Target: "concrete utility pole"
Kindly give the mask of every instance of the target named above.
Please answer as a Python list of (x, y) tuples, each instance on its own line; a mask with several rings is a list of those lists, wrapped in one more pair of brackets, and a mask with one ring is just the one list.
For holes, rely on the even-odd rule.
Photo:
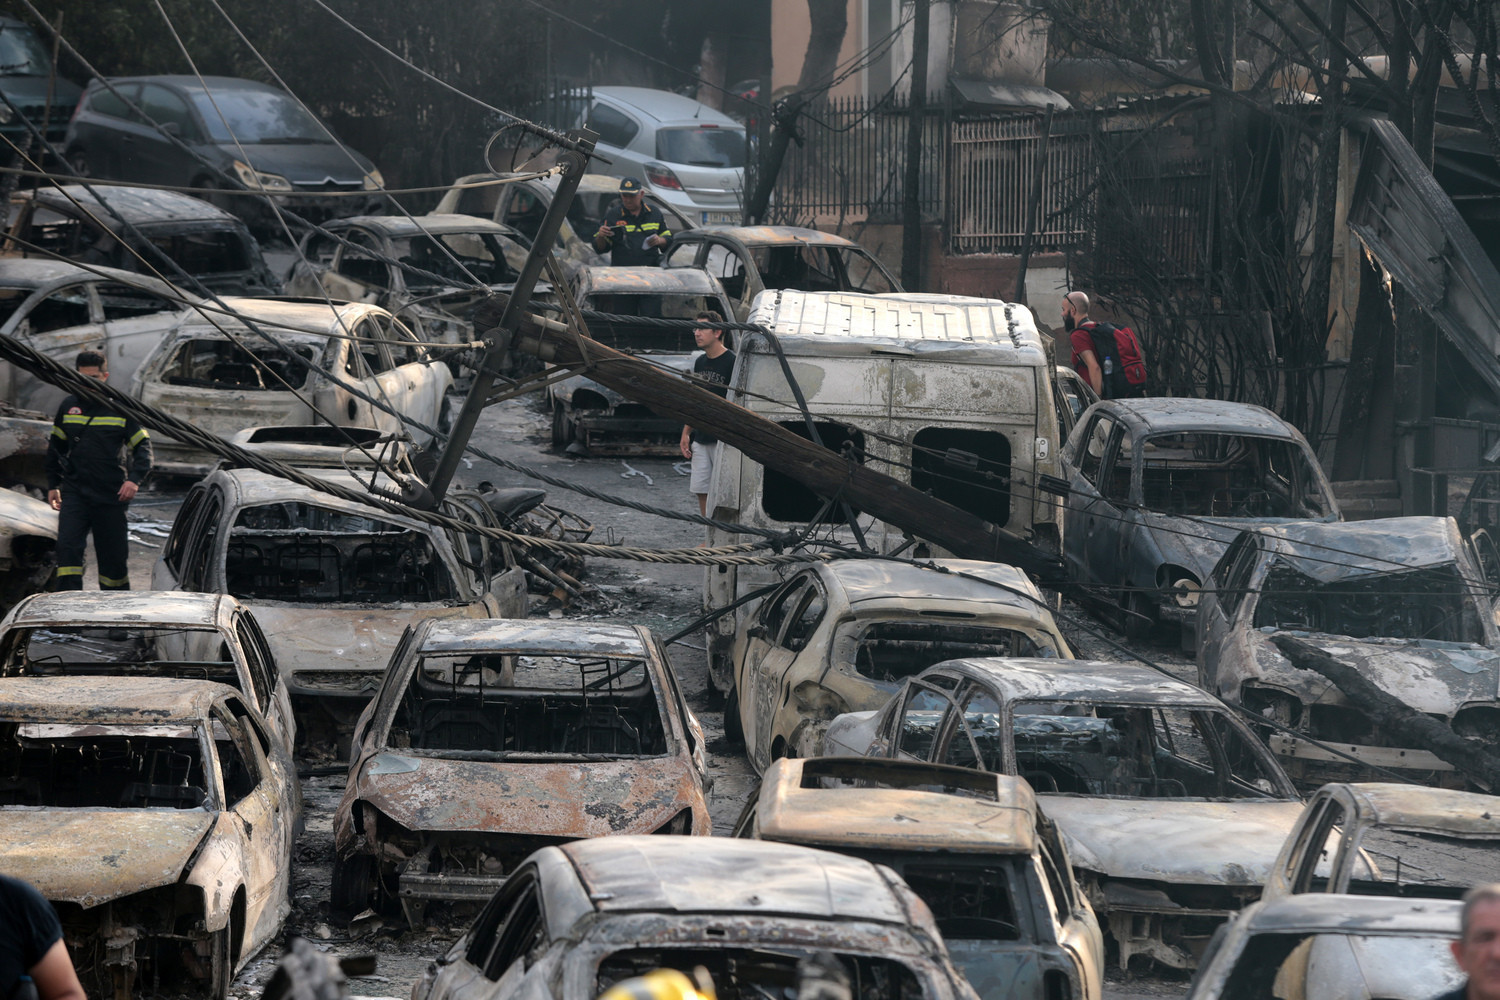
[(920, 290), (922, 243), (920, 193), (921, 163), (927, 99), (927, 75), (929, 40), (930, 0), (914, 0), (913, 35), (913, 49), (909, 98), (909, 121), (905, 155), (903, 190), (902, 223), (903, 228), (901, 278), (903, 286), (910, 291)]
[(561, 179), (512, 292), (499, 326), (482, 333), (487, 347), (477, 368), (463, 407), (455, 421), (430, 485), (435, 504), (440, 504), (451, 482), (482, 410), (486, 405), (498, 371), (510, 349), (513, 338), (562, 225), (594, 148), (597, 135), (585, 128), (567, 134), (571, 146), (560, 155)]
[(563, 323), (530, 315), (516, 338), (516, 347), (557, 365), (587, 369), (587, 377), (655, 410), (709, 433), (771, 469), (781, 472), (825, 498), (837, 496), (854, 508), (966, 558), (1007, 562), (1045, 578), (1061, 579), (1059, 558), (1016, 535), (961, 509), (842, 456), (685, 380), (584, 336), (576, 338)]

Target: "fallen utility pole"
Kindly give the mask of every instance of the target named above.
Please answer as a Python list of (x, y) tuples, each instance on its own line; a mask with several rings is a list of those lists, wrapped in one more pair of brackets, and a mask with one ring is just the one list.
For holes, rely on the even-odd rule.
[(1319, 673), (1333, 683), (1351, 704), (1367, 714), (1377, 727), (1413, 747), (1428, 750), (1457, 769), (1475, 783), (1493, 792), (1500, 789), (1500, 757), (1459, 736), (1444, 724), (1410, 707), (1372, 682), (1352, 666), (1339, 660), (1313, 645), (1290, 635), (1276, 634), (1270, 639), (1294, 666)]
[(857, 509), (965, 558), (1006, 562), (1048, 580), (1061, 579), (1061, 566), (1056, 555), (949, 503), (937, 499), (891, 477), (865, 467), (691, 383), (585, 336), (554, 320), (528, 314), (514, 345), (551, 363), (587, 371), (588, 377), (636, 401), (717, 437), (767, 467), (789, 476), (825, 499), (839, 498)]

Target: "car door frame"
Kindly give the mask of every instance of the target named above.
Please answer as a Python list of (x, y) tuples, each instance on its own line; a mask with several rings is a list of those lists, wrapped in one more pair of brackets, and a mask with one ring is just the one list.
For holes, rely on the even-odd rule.
[[(95, 285), (99, 279), (85, 275), (36, 290), (27, 296), (18, 312), (19, 317), (10, 334), (34, 349), (71, 367), (78, 352), (85, 349), (108, 351), (108, 331), (104, 321), (103, 310)], [(67, 395), (64, 391), (40, 379), (21, 378), (19, 369), (7, 362), (4, 367), (8, 374), (4, 397), (7, 402), (22, 408), (42, 410), (51, 413)], [(85, 323), (37, 332), (32, 328), (31, 318), (39, 306), (48, 299), (76, 288), (83, 290), (88, 318)]]

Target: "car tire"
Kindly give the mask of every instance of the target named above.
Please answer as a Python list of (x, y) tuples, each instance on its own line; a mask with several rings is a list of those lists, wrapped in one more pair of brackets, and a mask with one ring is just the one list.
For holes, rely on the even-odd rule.
[(1128, 593), (1125, 604), (1126, 612), (1123, 616), (1123, 631), (1128, 639), (1135, 641), (1142, 641), (1149, 638), (1155, 627), (1156, 619), (1151, 601), (1143, 591), (1133, 590)]
[(563, 404), (559, 402), (554, 402), (552, 415), (551, 434), (551, 444), (556, 449), (564, 449), (572, 442), (574, 429), (571, 422), (568, 418)]
[(233, 980), (233, 943), (231, 939), (233, 924), (232, 920), (229, 925), (217, 932), (213, 932), (210, 938), (210, 984), (209, 997), (213, 1000), (226, 1000)]
[(357, 854), (349, 858), (336, 860), (333, 867), (330, 900), (333, 913), (347, 920), (370, 908), (375, 895), (375, 860), (371, 855)]
[(726, 696), (723, 717), (723, 727), (725, 738), (733, 744), (738, 745), (743, 745), (745, 741), (740, 712), (740, 707), (737, 689), (731, 689)]

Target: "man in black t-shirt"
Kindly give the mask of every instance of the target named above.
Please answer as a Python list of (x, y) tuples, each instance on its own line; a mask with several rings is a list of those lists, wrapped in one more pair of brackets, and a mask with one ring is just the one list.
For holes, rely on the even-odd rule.
[(60, 923), (52, 906), (34, 887), (18, 879), (0, 875), (0, 1000), (6, 1000), (13, 996), (23, 976), (34, 980), (39, 1000), (85, 1000), (84, 993), (64, 943)]
[[(735, 354), (723, 344), (724, 331), (710, 327), (698, 327), (693, 330), (695, 344), (705, 352), (694, 360), (693, 377), (710, 390), (725, 398), (735, 363)], [(690, 491), (697, 495), (701, 513), (706, 516), (707, 495), (711, 486), (713, 467), (718, 441), (716, 437), (685, 425), (682, 432), (680, 446), (683, 456), (691, 461)], [(723, 319), (717, 311), (708, 310), (697, 314), (696, 320), (722, 324)]]

